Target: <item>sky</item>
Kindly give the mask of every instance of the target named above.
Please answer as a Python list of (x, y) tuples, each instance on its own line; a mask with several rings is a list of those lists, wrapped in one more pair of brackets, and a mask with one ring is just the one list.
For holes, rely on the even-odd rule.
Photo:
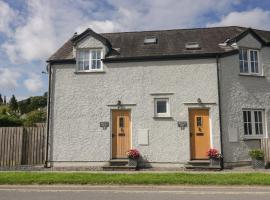
[(97, 32), (108, 32), (131, 31), (154, 30), (184, 28), (224, 26), (234, 25), (250, 27), (259, 29), (270, 30), (270, 0), (0, 0), (0, 93), (4, 96), (10, 97), (13, 93), (19, 99), (23, 99), (30, 96), (41, 95), (47, 91), (47, 75), (41, 72), (46, 70), (46, 60), (51, 55), (67, 40), (76, 32), (80, 33), (87, 28), (91, 28)]

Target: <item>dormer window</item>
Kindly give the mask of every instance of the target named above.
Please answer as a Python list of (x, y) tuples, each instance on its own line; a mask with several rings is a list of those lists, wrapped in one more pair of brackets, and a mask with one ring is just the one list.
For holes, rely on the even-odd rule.
[(102, 50), (100, 49), (79, 49), (77, 55), (77, 67), (78, 71), (90, 71), (88, 72), (95, 71), (101, 71), (103, 70), (102, 61), (101, 62), (102, 56)]
[(259, 52), (258, 50), (250, 49), (245, 49), (243, 48), (239, 50), (239, 54), (240, 68), (240, 73), (243, 74), (251, 74), (258, 75), (260, 74), (259, 63)]

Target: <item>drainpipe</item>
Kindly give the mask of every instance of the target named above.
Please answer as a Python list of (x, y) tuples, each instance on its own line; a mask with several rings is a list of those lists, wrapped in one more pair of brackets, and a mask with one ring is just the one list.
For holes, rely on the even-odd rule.
[[(219, 117), (220, 133), (220, 143), (221, 147), (220, 151), (223, 156), (223, 145), (222, 128), (222, 119), (221, 102), (221, 94), (220, 77), (220, 67), (219, 56), (216, 56), (217, 73), (217, 77), (218, 93), (218, 97), (219, 113)], [(224, 169), (224, 161), (225, 160), (221, 159), (221, 168)]]
[(49, 141), (50, 125), (50, 112), (51, 108), (50, 110), (51, 100), (51, 66), (49, 63), (47, 66), (48, 76), (49, 74), (48, 79), (48, 85), (47, 102), (47, 135), (46, 152), (45, 161), (45, 165), (44, 167), (46, 168), (50, 168), (49, 161)]

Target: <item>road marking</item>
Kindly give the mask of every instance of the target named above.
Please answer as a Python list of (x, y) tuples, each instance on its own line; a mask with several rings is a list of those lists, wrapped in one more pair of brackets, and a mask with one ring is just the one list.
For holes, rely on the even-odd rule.
[(46, 189), (26, 188), (28, 189), (20, 188), (0, 188), (0, 193), (1, 191), (10, 192), (14, 192), (14, 191), (27, 193), (28, 192), (36, 192), (40, 193), (55, 192), (72, 192), (76, 193), (83, 192), (97, 193), (95, 192), (104, 193), (132, 193), (141, 194), (150, 193), (148, 194), (157, 193), (163, 194), (169, 193), (180, 194), (201, 195), (215, 195), (219, 194), (228, 195), (237, 195), (241, 194), (252, 195), (263, 195), (270, 194), (270, 191), (219, 191), (202, 191), (182, 190), (150, 190), (152, 191), (146, 190), (119, 190), (105, 189), (107, 190), (101, 189), (94, 190), (80, 189), (73, 190), (63, 189)]

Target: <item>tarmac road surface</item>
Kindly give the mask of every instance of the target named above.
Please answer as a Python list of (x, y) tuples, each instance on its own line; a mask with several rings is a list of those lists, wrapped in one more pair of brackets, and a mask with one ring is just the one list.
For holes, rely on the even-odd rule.
[(16, 186), (2, 185), (4, 186), (0, 186), (0, 200), (67, 200), (138, 200), (209, 200), (270, 200), (270, 187), (228, 186), (102, 186), (58, 185), (52, 185)]

